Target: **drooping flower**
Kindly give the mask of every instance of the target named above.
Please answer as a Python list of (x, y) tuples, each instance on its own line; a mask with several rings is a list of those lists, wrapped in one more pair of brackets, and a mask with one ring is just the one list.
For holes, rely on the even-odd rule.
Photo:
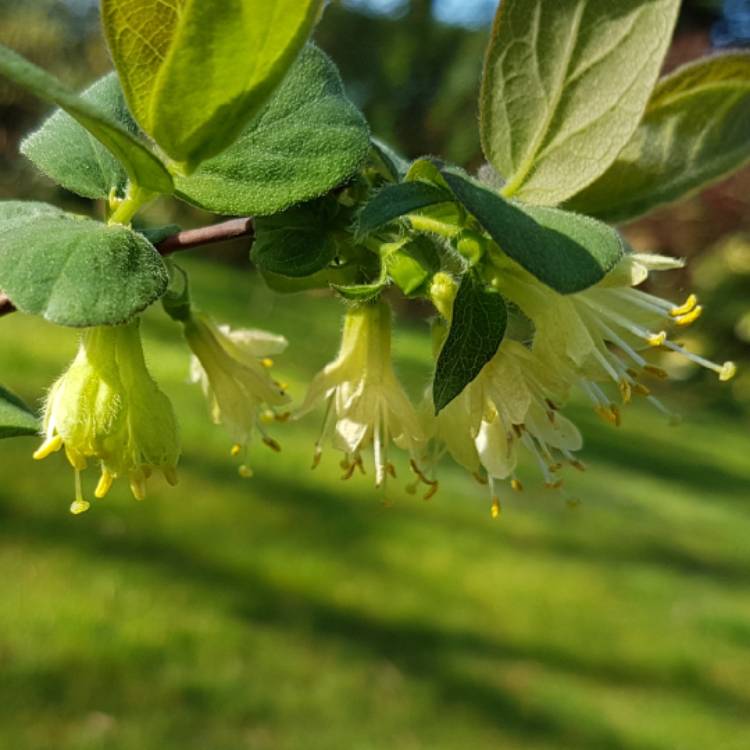
[(244, 477), (252, 476), (252, 471), (245, 461), (249, 443), (256, 428), (261, 433), (263, 442), (275, 451), (281, 450), (279, 444), (267, 434), (264, 422), (287, 419), (288, 413), (275, 411), (290, 402), (285, 386), (273, 380), (269, 371), (273, 363), (268, 357), (282, 352), (288, 344), (284, 337), (258, 330), (232, 330), (227, 326), (218, 326), (203, 314), (193, 312), (183, 323), (185, 337), (193, 353), (191, 364), (191, 377), (193, 382), (200, 383), (208, 401), (214, 423), (224, 425), (233, 441), (232, 455), (243, 460), (238, 472)]
[(559, 412), (558, 404), (567, 397), (567, 384), (555, 376), (535, 354), (519, 342), (506, 338), (494, 356), (467, 387), (433, 419), (433, 463), (446, 451), (479, 480), (489, 485), (493, 516), (499, 514), (500, 502), (495, 486), (495, 480), (508, 480), (514, 490), (519, 491), (523, 488), (516, 474), (519, 450), (526, 451), (537, 464), (547, 487), (558, 489), (563, 485), (557, 474), (567, 463), (581, 470), (583, 466), (573, 454), (582, 447), (582, 438), (576, 426)]
[(145, 499), (147, 480), (154, 469), (160, 469), (170, 484), (177, 483), (176, 467), (180, 451), (175, 417), (170, 401), (157, 385), (146, 368), (139, 330), (139, 320), (123, 326), (90, 328), (83, 332), (77, 356), (66, 372), (53, 385), (47, 397), (44, 419), (45, 441), (33, 456), (42, 459), (62, 448), (75, 471), (76, 496), (70, 510), (77, 514), (89, 509), (89, 503), (84, 499), (80, 474), (92, 459), (100, 462), (101, 474), (95, 493), (96, 498), (105, 497), (117, 477), (127, 477), (135, 499)]
[(532, 320), (535, 327), (533, 351), (564, 378), (580, 387), (603, 418), (615, 424), (620, 422), (619, 406), (600, 383), (612, 382), (617, 386), (620, 401), (627, 404), (635, 393), (642, 395), (662, 412), (672, 415), (643, 382), (644, 376), (667, 378), (669, 374), (646, 356), (649, 349), (669, 350), (717, 374), (722, 381), (730, 380), (737, 371), (732, 361), (719, 364), (693, 353), (671, 340), (670, 332), (690, 325), (701, 315), (702, 309), (695, 295), (691, 293), (683, 304), (676, 304), (636, 288), (646, 280), (651, 272), (683, 267), (681, 261), (657, 255), (627, 253), (621, 261), (599, 284), (579, 293), (563, 296), (546, 287), (514, 263), (493, 258), (502, 265), (496, 281), (497, 287)]
[(319, 463), (325, 441), (346, 454), (342, 464), (347, 479), (358, 469), (364, 473), (362, 451), (371, 445), (373, 450), (376, 486), (383, 487), (388, 475), (395, 476), (395, 470), (388, 457), (389, 445), (393, 442), (408, 453), (415, 471), (419, 471), (417, 461), (419, 446), (424, 437), (416, 412), (394, 372), (391, 357), (391, 310), (383, 301), (352, 307), (345, 316), (341, 347), (337, 358), (316, 375), (296, 416), (301, 417), (323, 401), (327, 404), (321, 434), (315, 448), (314, 467)]

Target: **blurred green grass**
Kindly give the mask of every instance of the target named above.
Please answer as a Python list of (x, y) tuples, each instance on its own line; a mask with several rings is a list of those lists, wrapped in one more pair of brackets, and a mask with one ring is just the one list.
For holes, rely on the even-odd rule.
[[(680, 429), (667, 428), (657, 415), (635, 407), (619, 432), (600, 424), (582, 409), (575, 413), (585, 428), (590, 469), (569, 479), (584, 503), (573, 511), (554, 493), (531, 490), (506, 500), (500, 521), (491, 522), (485, 492), (458, 471), (445, 470), (438, 495), (428, 503), (400, 493), (387, 508), (365, 478), (343, 484), (331, 453), (315, 473), (307, 470), (319, 424), (315, 417), (274, 429), (285, 450), (279, 455), (254, 447), (255, 480), (237, 479), (224, 433), (209, 424), (201, 394), (186, 382), (186, 357), (174, 325), (154, 310), (145, 324), (147, 355), (153, 372), (172, 397), (181, 420), (185, 451), (177, 490), (155, 482), (149, 500), (139, 505), (121, 485), (82, 518), (68, 515), (73, 475), (60, 456), (32, 464), (33, 439), (0, 443), (0, 746), (20, 750), (158, 750), (497, 748), (743, 750), (750, 746), (750, 470), (747, 424), (695, 406)], [(191, 259), (196, 300), (219, 319), (283, 332), (292, 344), (276, 366), (295, 394), (336, 349), (340, 307), (333, 299), (274, 298), (246, 274)], [(0, 322), (0, 380), (33, 402), (73, 355), (75, 335), (16, 314)], [(427, 376), (428, 336), (415, 324), (401, 324), (395, 349), (400, 371), (416, 395)]]

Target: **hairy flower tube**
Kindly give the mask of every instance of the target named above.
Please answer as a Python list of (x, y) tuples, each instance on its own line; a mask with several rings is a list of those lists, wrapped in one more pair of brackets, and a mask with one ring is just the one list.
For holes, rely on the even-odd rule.
[(283, 352), (288, 343), (284, 337), (258, 330), (232, 330), (226, 326), (218, 326), (203, 314), (193, 312), (183, 322), (185, 338), (192, 352), (191, 375), (193, 382), (200, 383), (208, 401), (214, 423), (224, 425), (233, 441), (232, 455), (242, 461), (238, 472), (244, 477), (252, 477), (252, 471), (246, 462), (248, 446), (255, 430), (260, 432), (264, 443), (275, 451), (280, 450), (280, 446), (266, 431), (264, 422), (287, 419), (288, 414), (275, 411), (290, 402), (284, 386), (271, 377), (269, 370), (273, 363), (268, 356)]
[[(390, 442), (394, 443), (410, 455), (413, 470), (419, 472), (417, 458), (424, 435), (416, 412), (394, 372), (391, 357), (391, 311), (386, 303), (381, 301), (352, 307), (345, 316), (341, 345), (338, 357), (315, 376), (297, 416), (301, 417), (323, 401), (327, 404), (321, 434), (316, 444), (313, 467), (320, 461), (324, 443), (329, 442), (345, 454), (342, 464), (347, 479), (358, 469), (364, 474), (362, 451), (371, 445), (373, 450), (376, 487), (384, 487), (388, 475), (395, 476), (395, 469), (388, 456)], [(430, 482), (431, 489), (436, 489), (436, 483)]]
[[(702, 314), (696, 295), (690, 294), (683, 304), (676, 304), (638, 289), (651, 272), (683, 267), (681, 261), (657, 255), (627, 253), (615, 268), (597, 285), (579, 293), (563, 296), (546, 287), (510, 261), (501, 261), (501, 270), (496, 279), (496, 286), (533, 321), (535, 328), (533, 350), (540, 358), (549, 362), (561, 376), (582, 389), (600, 416), (614, 424), (620, 424), (620, 403), (627, 404), (635, 394), (644, 396), (651, 404), (670, 417), (674, 416), (650, 391), (644, 381), (646, 377), (667, 378), (669, 374), (650, 359), (648, 350), (665, 350), (675, 352), (690, 361), (716, 373), (721, 381), (731, 380), (737, 369), (731, 361), (718, 364), (691, 352), (671, 339), (671, 332), (689, 326)], [(614, 399), (605, 387), (607, 383), (615, 385), (618, 395)]]
[(80, 474), (92, 459), (99, 462), (102, 472), (94, 495), (100, 499), (107, 494), (116, 478), (127, 477), (135, 499), (143, 500), (146, 494), (146, 482), (155, 468), (161, 470), (170, 485), (177, 482), (176, 468), (180, 452), (175, 416), (169, 399), (159, 388), (146, 368), (137, 319), (125, 326), (89, 328), (82, 333), (78, 354), (68, 369), (54, 384), (47, 397), (44, 418), (45, 441), (33, 456), (40, 460), (62, 448), (75, 471), (75, 498), (70, 510), (77, 515), (91, 507), (83, 496)]

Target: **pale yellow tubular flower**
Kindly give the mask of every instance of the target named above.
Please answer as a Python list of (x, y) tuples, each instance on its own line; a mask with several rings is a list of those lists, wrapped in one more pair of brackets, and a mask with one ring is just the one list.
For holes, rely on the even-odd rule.
[(117, 477), (127, 478), (136, 499), (145, 499), (146, 481), (155, 469), (160, 470), (172, 485), (177, 481), (176, 468), (180, 451), (175, 417), (170, 401), (158, 387), (147, 370), (140, 339), (139, 324), (138, 319), (128, 325), (87, 329), (82, 335), (78, 353), (70, 367), (51, 388), (46, 402), (44, 419), (45, 441), (33, 456), (39, 460), (62, 448), (75, 471), (75, 499), (70, 512), (80, 513), (88, 509), (90, 504), (83, 497), (80, 473), (86, 468), (89, 460), (99, 461), (101, 476), (95, 492), (97, 498), (105, 497)]
[(567, 396), (567, 386), (565, 382), (549, 374), (538, 357), (521, 343), (507, 338), (490, 361), (460, 395), (437, 415), (435, 434), (437, 439), (456, 461), (473, 473), (481, 481), (486, 477), (492, 502), (491, 507), (493, 518), (500, 514), (500, 502), (495, 487), (496, 480), (507, 480), (515, 491), (521, 491), (522, 485), (516, 474), (519, 449), (526, 451), (539, 467), (546, 486), (557, 489), (563, 485), (557, 474), (565, 463), (582, 468), (574, 453), (582, 447), (582, 438), (575, 425), (559, 413), (558, 406)]
[(424, 435), (416, 412), (394, 372), (391, 357), (391, 310), (383, 301), (355, 306), (346, 313), (340, 350), (336, 359), (314, 377), (304, 401), (296, 414), (296, 418), (303, 416), (324, 401), (326, 405), (324, 423), (316, 446), (313, 466), (318, 465), (325, 442), (344, 453), (344, 478), (349, 478), (357, 469), (364, 473), (362, 451), (372, 446), (376, 487), (384, 487), (388, 476), (395, 476), (395, 469), (389, 458), (389, 447), (391, 442), (406, 451), (416, 472), (421, 472), (417, 460)]
[[(677, 353), (696, 364), (715, 372), (722, 381), (730, 380), (737, 371), (733, 362), (715, 363), (690, 351), (669, 339), (670, 331), (688, 326), (700, 316), (702, 309), (695, 295), (690, 294), (683, 304), (676, 304), (636, 288), (646, 280), (651, 272), (683, 267), (681, 261), (657, 255), (628, 253), (603, 281), (587, 290), (571, 295), (563, 296), (546, 287), (510, 261), (504, 262), (496, 280), (497, 287), (532, 319), (536, 328), (533, 351), (571, 382), (576, 381), (601, 417), (614, 424), (621, 422), (618, 401), (626, 403), (635, 395), (642, 395), (655, 407), (669, 416), (673, 416), (659, 400), (652, 396), (643, 381), (644, 376), (667, 378), (668, 373), (652, 364), (644, 354), (648, 349), (666, 349)], [(597, 381), (610, 381), (616, 385), (619, 398), (613, 399)]]
[(287, 342), (284, 337), (257, 330), (232, 330), (225, 326), (218, 326), (202, 313), (194, 313), (184, 323), (184, 334), (193, 354), (191, 361), (191, 377), (193, 382), (200, 383), (208, 401), (214, 423), (224, 425), (233, 442), (232, 456), (242, 460), (238, 473), (245, 478), (253, 475), (246, 461), (248, 445), (256, 429), (260, 432), (263, 442), (274, 451), (281, 450), (279, 445), (267, 432), (264, 424), (275, 420), (284, 421), (289, 414), (279, 410), (290, 402), (284, 385), (274, 380), (270, 373), (273, 362), (269, 357), (285, 350)]

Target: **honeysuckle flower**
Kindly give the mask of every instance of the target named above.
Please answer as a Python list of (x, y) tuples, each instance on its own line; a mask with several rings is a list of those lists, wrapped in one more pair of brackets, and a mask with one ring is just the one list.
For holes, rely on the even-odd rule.
[(672, 416), (642, 381), (645, 376), (668, 378), (668, 373), (644, 356), (648, 349), (666, 349), (716, 373), (722, 381), (730, 380), (736, 372), (736, 366), (730, 361), (718, 364), (689, 351), (670, 339), (670, 331), (688, 326), (702, 314), (696, 295), (690, 294), (683, 304), (676, 304), (636, 288), (646, 280), (651, 272), (683, 267), (681, 261), (657, 255), (627, 253), (621, 261), (599, 284), (579, 293), (563, 296), (546, 287), (511, 261), (500, 261), (502, 268), (495, 285), (533, 321), (536, 331), (532, 349), (563, 377), (577, 384), (593, 403), (596, 411), (609, 422), (620, 424), (619, 406), (599, 383), (607, 380), (616, 384), (622, 403), (628, 403), (634, 393), (642, 395), (661, 411)]
[(494, 356), (467, 387), (434, 418), (432, 435), (438, 448), (432, 459), (437, 461), (443, 452), (447, 452), (479, 480), (489, 485), (493, 516), (499, 515), (500, 503), (495, 487), (496, 480), (508, 480), (514, 490), (519, 491), (523, 488), (516, 474), (519, 449), (526, 451), (537, 464), (547, 487), (558, 489), (563, 485), (557, 474), (566, 463), (580, 469), (584, 467), (573, 454), (582, 447), (582, 438), (576, 426), (559, 412), (558, 404), (567, 397), (567, 384), (546, 367), (544, 362), (520, 342), (505, 339)]
[(267, 434), (264, 422), (285, 420), (289, 414), (276, 411), (290, 402), (286, 387), (273, 379), (269, 371), (273, 363), (269, 356), (283, 352), (287, 346), (286, 338), (263, 331), (245, 329), (233, 330), (226, 326), (217, 326), (208, 316), (194, 312), (183, 323), (185, 337), (193, 354), (191, 361), (191, 380), (201, 385), (209, 404), (212, 418), (215, 424), (222, 424), (227, 430), (233, 442), (231, 453), (242, 461), (238, 472), (244, 477), (252, 477), (252, 471), (246, 462), (247, 448), (255, 430), (260, 431), (264, 444), (276, 451), (280, 450), (279, 444)]
[(391, 310), (383, 301), (353, 307), (346, 313), (340, 350), (337, 358), (316, 375), (296, 416), (301, 417), (321, 402), (327, 402), (323, 426), (315, 448), (314, 467), (320, 460), (324, 443), (329, 442), (346, 455), (341, 465), (345, 471), (344, 478), (349, 478), (358, 469), (364, 473), (361, 451), (371, 445), (373, 449), (376, 487), (383, 487), (388, 475), (395, 476), (395, 470), (388, 457), (389, 445), (393, 442), (408, 453), (414, 469), (418, 471), (417, 456), (424, 437), (417, 414), (394, 372), (391, 357)]
[(81, 474), (91, 459), (99, 462), (102, 473), (94, 494), (98, 498), (105, 497), (117, 477), (127, 477), (135, 499), (145, 499), (147, 480), (154, 469), (160, 469), (170, 484), (177, 482), (176, 467), (180, 452), (175, 417), (170, 401), (153, 380), (146, 367), (139, 331), (139, 320), (123, 326), (90, 328), (83, 332), (77, 356), (66, 372), (54, 383), (47, 397), (44, 418), (45, 441), (33, 456), (42, 459), (62, 448), (75, 471), (75, 499), (70, 508), (74, 514), (83, 512), (91, 506), (83, 497)]

